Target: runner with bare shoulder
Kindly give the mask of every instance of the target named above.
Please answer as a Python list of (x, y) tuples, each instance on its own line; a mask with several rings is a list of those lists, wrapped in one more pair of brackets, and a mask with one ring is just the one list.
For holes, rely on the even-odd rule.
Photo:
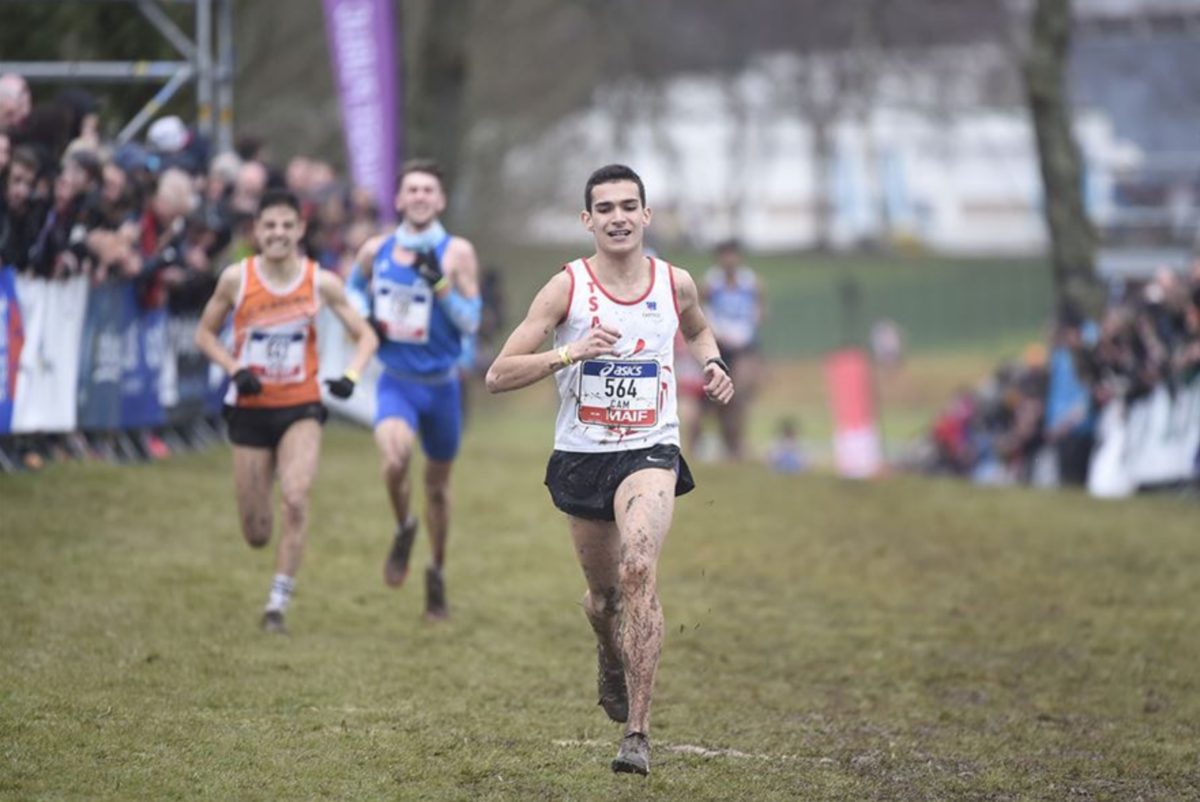
[[(594, 172), (586, 184), (582, 223), (595, 239), (595, 254), (569, 263), (538, 292), (524, 321), (513, 332), (487, 374), (487, 387), (494, 393), (524, 388), (554, 374), (561, 397), (554, 444), (545, 479), (554, 504), (565, 513), (587, 585), (584, 608), (597, 640), (600, 704), (611, 719), (627, 724), (612, 770), (647, 775), (650, 763), (649, 720), (652, 690), (663, 641), (664, 620), (656, 589), (658, 557), (672, 521), (675, 498), (692, 490), (695, 483), (681, 454), (672, 348), (677, 329), (682, 332), (690, 351), (703, 366), (705, 393), (721, 405), (733, 398), (734, 386), (700, 307), (696, 285), (686, 271), (644, 254), (643, 237), (651, 218), (641, 177), (624, 165), (610, 165)], [(552, 335), (553, 348), (540, 350)]]
[[(320, 400), (315, 319), (322, 303), (332, 309), (356, 344), (355, 353), (341, 378), (325, 380), (331, 394), (347, 399), (379, 344), (373, 331), (349, 304), (341, 280), (296, 253), (304, 231), (298, 199), (288, 191), (272, 190), (264, 194), (254, 227), (261, 253), (225, 268), (204, 311), (195, 338), (202, 353), (232, 376), (224, 412), (233, 449), (233, 464), (239, 518), (245, 539), (254, 548), (266, 547), (273, 529), (272, 492), (276, 476), (281, 488), (281, 530), (275, 573), (261, 625), (269, 632), (285, 633), (284, 615), (292, 595), (305, 544), (310, 490), (317, 471), (321, 431), (327, 413)], [(219, 331), (230, 312), (233, 316), (234, 343), (232, 353), (220, 340)]]

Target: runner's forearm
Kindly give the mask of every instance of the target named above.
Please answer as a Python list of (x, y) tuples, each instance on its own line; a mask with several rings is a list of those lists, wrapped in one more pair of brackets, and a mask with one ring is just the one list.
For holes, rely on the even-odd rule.
[(437, 295), (438, 302), (456, 328), (463, 334), (471, 335), (477, 332), (479, 327), (482, 308), (482, 298), (478, 295), (468, 298), (459, 293), (456, 288), (451, 287), (445, 293)]
[(520, 389), (536, 383), (570, 364), (562, 358), (559, 350), (551, 350), (535, 354), (502, 356), (498, 358), (489, 369), (486, 378), (486, 385), (490, 393), (500, 393)]
[(226, 349), (217, 336), (208, 329), (202, 326), (196, 329), (194, 342), (203, 355), (230, 375), (240, 369), (232, 354)]
[(695, 359), (702, 365), (706, 364), (711, 359), (720, 357), (721, 353), (711, 329), (706, 325), (690, 337), (685, 334), (686, 341), (690, 352)]
[(355, 352), (347, 367), (347, 373), (353, 372), (354, 376), (361, 376), (378, 348), (379, 342), (375, 332), (367, 326), (363, 326), (355, 339)]

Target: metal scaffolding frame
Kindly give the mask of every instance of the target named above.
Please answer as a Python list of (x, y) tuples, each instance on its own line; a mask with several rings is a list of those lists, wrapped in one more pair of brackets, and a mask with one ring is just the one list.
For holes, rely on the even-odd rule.
[[(163, 84), (154, 97), (119, 131), (118, 141), (124, 143), (134, 136), (187, 84), (195, 82), (197, 107), (196, 120), (198, 131), (216, 145), (218, 151), (232, 149), (233, 113), (233, 0), (35, 0), (43, 3), (88, 4), (101, 2), (133, 5), (178, 52), (183, 59), (176, 61), (38, 61), (18, 62), (0, 61), (0, 73), (17, 73), (33, 81), (124, 83), (159, 82)], [(194, 32), (189, 37), (164, 10), (163, 4), (194, 6)], [(30, 2), (34, 0), (0, 0), (0, 5)]]

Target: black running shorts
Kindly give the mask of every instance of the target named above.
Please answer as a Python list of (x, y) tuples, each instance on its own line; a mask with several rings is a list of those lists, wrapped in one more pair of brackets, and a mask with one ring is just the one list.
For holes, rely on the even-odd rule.
[(311, 418), (324, 425), (328, 414), (323, 404), (315, 402), (293, 406), (270, 408), (247, 408), (224, 406), (223, 415), (228, 425), (228, 437), (234, 445), (246, 447), (275, 449), (289, 427), (299, 421)]
[(590, 520), (615, 521), (614, 500), (617, 489), (626, 478), (637, 471), (654, 468), (672, 470), (676, 476), (676, 496), (684, 495), (694, 489), (695, 483), (689, 468), (678, 447), (673, 445), (657, 445), (650, 448), (620, 452), (588, 453), (554, 451), (548, 462), (545, 481), (555, 506), (569, 515)]

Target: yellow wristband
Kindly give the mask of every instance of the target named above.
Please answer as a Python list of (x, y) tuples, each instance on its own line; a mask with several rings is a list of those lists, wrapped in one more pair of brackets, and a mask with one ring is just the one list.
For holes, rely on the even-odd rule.
[(564, 366), (570, 366), (574, 362), (569, 353), (569, 345), (564, 345), (557, 350), (557, 352), (561, 361)]
[(449, 281), (448, 277), (443, 275), (438, 281), (434, 284), (433, 289), (435, 293), (441, 292), (445, 288), (449, 285)]
[(352, 382), (356, 384), (359, 382), (359, 376), (357, 372), (352, 369), (346, 369), (343, 375), (347, 378)]

